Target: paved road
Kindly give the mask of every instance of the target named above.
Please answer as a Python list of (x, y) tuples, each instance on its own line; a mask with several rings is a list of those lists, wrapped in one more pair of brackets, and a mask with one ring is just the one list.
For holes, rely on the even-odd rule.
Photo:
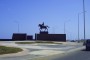
[[(90, 51), (85, 51), (85, 50), (75, 51), (75, 52), (72, 52), (67, 54), (63, 54), (63, 55), (56, 55), (51, 57), (47, 57), (47, 59), (45, 59), (46, 57), (44, 58), (45, 60), (90, 60)], [(43, 58), (42, 59), (43, 59)]]
[[(5, 42), (7, 43), (4, 44), (8, 45), (13, 46), (11, 45), (15, 46), (19, 46), (25, 48), (26, 48), (31, 52), (27, 53), (29, 54), (25, 56), (21, 56), (7, 57), (0, 57), (0, 60), (30, 60), (36, 57), (41, 57), (45, 55), (32, 54), (30, 53), (36, 51), (49, 50), (62, 51), (66, 51), (77, 48), (83, 46), (81, 45), (74, 45), (76, 46), (70, 45), (63, 45), (61, 44), (57, 45), (59, 44), (54, 45), (50, 44), (49, 45), (45, 44), (31, 45), (26, 44), (28, 45), (19, 45), (21, 44), (17, 45), (15, 44), (10, 42), (10, 43)], [(3, 43), (2, 42), (2, 44), (3, 44)], [(47, 54), (48, 54), (48, 53), (47, 52)]]

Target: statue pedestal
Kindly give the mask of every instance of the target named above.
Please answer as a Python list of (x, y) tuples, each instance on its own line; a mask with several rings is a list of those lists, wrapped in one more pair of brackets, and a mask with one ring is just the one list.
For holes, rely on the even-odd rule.
[(48, 34), (48, 31), (40, 31), (40, 34)]

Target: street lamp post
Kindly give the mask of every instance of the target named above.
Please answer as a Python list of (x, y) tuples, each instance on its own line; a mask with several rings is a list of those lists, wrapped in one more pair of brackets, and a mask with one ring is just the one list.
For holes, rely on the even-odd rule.
[(79, 39), (79, 12), (78, 14), (78, 41)]
[(64, 22), (64, 35), (66, 32), (65, 33), (66, 28), (66, 22)]
[(18, 34), (20, 32), (19, 23), (20, 22), (16, 21), (15, 22), (17, 25)]
[(86, 39), (85, 32), (85, 0), (83, 0), (83, 14), (84, 26), (84, 41)]
[(19, 22), (18, 24), (18, 34), (19, 32)]
[(66, 34), (66, 22), (71, 21), (69, 20), (68, 20), (64, 22), (64, 34)]
[(83, 12), (79, 13), (78, 14), (78, 41), (80, 39), (79, 36), (79, 20), (80, 14)]

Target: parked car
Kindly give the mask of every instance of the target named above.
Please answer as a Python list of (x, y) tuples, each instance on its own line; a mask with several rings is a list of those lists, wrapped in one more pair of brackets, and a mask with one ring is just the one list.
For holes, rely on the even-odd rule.
[(90, 40), (86, 40), (85, 44), (86, 46), (86, 50), (90, 50)]
[(86, 41), (84, 41), (83, 44), (84, 47), (86, 45)]

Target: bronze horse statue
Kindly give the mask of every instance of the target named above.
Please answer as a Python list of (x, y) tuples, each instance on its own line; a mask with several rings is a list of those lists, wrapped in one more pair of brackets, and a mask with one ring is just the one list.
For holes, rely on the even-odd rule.
[(48, 31), (49, 26), (45, 26), (44, 23), (42, 24), (37, 25), (40, 27), (40, 32), (43, 28), (45, 32), (47, 30)]

